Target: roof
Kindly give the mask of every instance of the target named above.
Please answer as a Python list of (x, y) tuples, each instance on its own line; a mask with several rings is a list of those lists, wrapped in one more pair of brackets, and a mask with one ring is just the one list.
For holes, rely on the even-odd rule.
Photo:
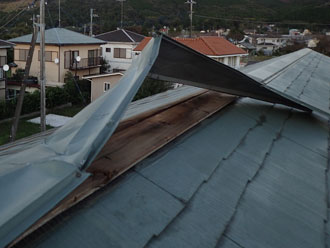
[(137, 51), (139, 52), (143, 50), (152, 38), (153, 37), (145, 37), (138, 45), (133, 51)]
[(0, 48), (10, 48), (14, 46), (16, 45), (10, 42), (6, 41), (0, 39)]
[[(58, 213), (91, 195), (89, 199), (63, 217), (50, 222), (50, 228), (40, 229), (36, 240), (32, 240), (32, 246), (52, 246), (71, 243), (70, 248), (80, 242), (82, 246), (113, 247), (219, 247), (223, 246), (256, 247), (322, 247), (328, 238), (325, 226), (328, 222), (327, 207), (328, 186), (329, 109), (323, 109), (325, 97), (329, 100), (328, 72), (329, 58), (307, 49), (257, 65), (253, 65), (240, 72), (222, 64), (168, 37), (161, 35), (152, 39), (122, 78), (119, 84), (97, 100), (89, 105), (64, 126), (47, 136), (41, 134), (41, 138), (6, 146), (1, 154), (0, 165), (0, 196), (7, 204), (0, 204), (0, 246), (5, 246), (27, 231), (35, 223), (37, 228), (45, 215)], [(175, 102), (172, 108), (165, 104), (162, 109), (157, 108), (150, 112), (150, 106), (143, 105), (142, 109), (148, 108), (138, 120), (129, 119), (126, 124), (132, 128), (128, 131), (117, 127), (129, 104), (147, 75), (155, 78), (185, 83), (240, 96), (249, 96), (262, 101), (245, 98), (234, 104), (235, 97), (212, 92), (197, 92), (179, 103)], [(141, 162), (127, 177), (118, 178), (109, 188), (105, 188), (97, 194), (92, 194), (124, 171)], [(270, 84), (275, 79), (281, 79), (290, 86), (273, 89)], [(108, 140), (116, 145), (112, 153), (108, 144)], [(167, 100), (159, 99), (158, 104)], [(317, 99), (312, 93), (319, 94)]]
[(128, 30), (123, 29), (120, 29), (112, 31), (97, 35), (95, 37), (102, 40), (109, 42), (122, 42), (137, 43), (141, 42), (144, 38), (145, 36), (142, 35)]
[(330, 58), (314, 51), (306, 48), (290, 54), (255, 64), (245, 68), (242, 68), (241, 71), (260, 82), (267, 88), (282, 95), (283, 96), (318, 112), (328, 115), (330, 114), (329, 108), (330, 104), (329, 93), (329, 85), (326, 78), (330, 78), (330, 72), (328, 69), (330, 62)]
[(240, 43), (238, 43), (246, 48), (252, 50), (257, 48), (250, 43), (248, 42), (242, 42)]
[[(45, 35), (46, 44), (63, 45), (73, 45), (94, 44), (105, 44), (105, 42), (99, 39), (87, 36), (64, 28), (54, 28), (46, 30)], [(33, 34), (28, 34), (30, 35), (25, 35), (20, 37), (14, 38), (9, 40), (10, 42), (19, 44), (22, 43), (31, 43), (32, 35)], [(40, 33), (38, 33), (37, 43), (40, 43)]]
[[(213, 56), (235, 55), (240, 54), (246, 54), (246, 53), (243, 49), (239, 48), (233, 44), (223, 38), (219, 37), (211, 36), (203, 36), (205, 37), (191, 38), (173, 38), (177, 41), (201, 53), (205, 55), (212, 56)], [(140, 45), (136, 47), (134, 51), (142, 51), (143, 49), (150, 39), (150, 37), (146, 37), (144, 41), (142, 41)]]
[[(327, 234), (324, 230), (324, 222), (327, 218), (327, 202), (323, 200), (328, 197), (327, 156), (329, 128), (325, 119), (280, 106), (249, 99), (242, 99), (232, 106), (216, 114), (139, 164), (119, 179), (48, 224), (29, 239), (23, 240), (17, 247), (139, 247), (272, 247), (290, 247), (294, 248), (323, 247)], [(108, 167), (113, 166), (112, 161), (108, 158)]]

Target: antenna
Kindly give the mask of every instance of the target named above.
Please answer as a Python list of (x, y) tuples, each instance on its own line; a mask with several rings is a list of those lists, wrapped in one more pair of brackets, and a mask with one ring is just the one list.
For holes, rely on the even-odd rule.
[(190, 4), (190, 16), (189, 14), (190, 18), (190, 39), (192, 36), (192, 30), (193, 24), (192, 26), (193, 22), (193, 5), (197, 3), (196, 2), (192, 0), (186, 0), (188, 1), (184, 3), (189, 4)]
[(124, 10), (124, 1), (127, 1), (125, 0), (117, 0), (115, 1), (121, 2), (121, 26), (120, 26), (122, 30), (123, 26), (123, 22)]

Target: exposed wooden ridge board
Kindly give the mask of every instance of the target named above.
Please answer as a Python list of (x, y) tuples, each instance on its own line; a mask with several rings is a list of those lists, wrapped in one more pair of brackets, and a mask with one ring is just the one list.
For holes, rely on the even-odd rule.
[(205, 119), (222, 109), (237, 99), (236, 97), (214, 92), (207, 91), (175, 105), (144, 119), (140, 118), (140, 122), (134, 122), (119, 124), (125, 126), (125, 128), (119, 128), (110, 139), (88, 170), (92, 175), (82, 184), (62, 201), (52, 210), (32, 226), (9, 246), (10, 247), (26, 237), (34, 231), (49, 221), (69, 208), (75, 205), (109, 183), (141, 161)]

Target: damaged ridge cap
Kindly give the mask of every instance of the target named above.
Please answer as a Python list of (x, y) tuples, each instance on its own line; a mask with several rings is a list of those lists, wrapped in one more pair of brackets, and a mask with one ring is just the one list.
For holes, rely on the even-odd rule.
[[(261, 79), (261, 83), (267, 86), (267, 84), (268, 84), (275, 79), (284, 73), (288, 70), (293, 66), (299, 62), (308, 55), (312, 53), (313, 50), (309, 50), (307, 53), (302, 56), (298, 58), (292, 62), (286, 65), (281, 69), (274, 74), (262, 80)], [(277, 91), (276, 93), (278, 93)]]

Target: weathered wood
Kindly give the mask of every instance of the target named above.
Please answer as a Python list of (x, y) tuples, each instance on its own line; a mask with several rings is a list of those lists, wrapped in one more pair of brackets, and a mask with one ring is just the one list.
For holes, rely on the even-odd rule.
[(141, 161), (205, 119), (231, 103), (237, 98), (235, 97), (213, 92), (206, 92), (169, 108), (163, 111), (144, 119), (137, 123), (133, 122), (129, 126), (125, 122), (125, 129), (119, 128), (110, 139), (104, 147), (96, 159), (87, 171), (93, 175), (73, 191), (52, 210), (37, 222), (19, 238), (14, 242), (16, 243), (53, 218), (84, 199), (106, 185)]

